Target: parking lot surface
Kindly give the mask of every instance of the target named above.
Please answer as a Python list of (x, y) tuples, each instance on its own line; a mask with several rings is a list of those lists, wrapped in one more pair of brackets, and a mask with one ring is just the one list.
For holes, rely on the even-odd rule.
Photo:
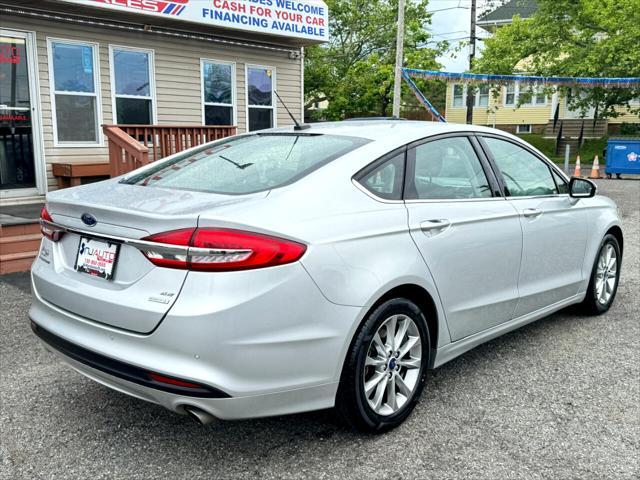
[(240, 422), (225, 422), (203, 427), (191, 419), (112, 391), (79, 375), (40, 348), (28, 325), (29, 281), (27, 273), (0, 277), (0, 479), (75, 479), (124, 478), (131, 479), (262, 478), (491, 479), (621, 479), (640, 477), (640, 181), (599, 180), (600, 192), (617, 200), (624, 219), (625, 249), (618, 297), (608, 314), (588, 318), (567, 309), (474, 349), (430, 374), (421, 402), (407, 422), (397, 429), (382, 436), (362, 436), (344, 429), (328, 411)]

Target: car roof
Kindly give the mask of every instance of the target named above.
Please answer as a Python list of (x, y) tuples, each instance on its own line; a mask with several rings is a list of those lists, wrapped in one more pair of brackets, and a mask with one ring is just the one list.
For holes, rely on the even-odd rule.
[[(309, 128), (298, 131), (293, 130), (293, 126), (274, 128), (262, 132), (291, 132), (303, 134), (327, 134), (359, 137), (368, 139), (377, 142), (388, 142), (392, 136), (394, 143), (404, 144), (437, 134), (457, 132), (496, 132), (494, 129), (473, 125), (425, 121), (415, 121), (400, 119), (375, 119), (371, 120), (361, 119), (335, 122), (325, 122), (308, 124)], [(506, 132), (498, 132), (503, 134)]]

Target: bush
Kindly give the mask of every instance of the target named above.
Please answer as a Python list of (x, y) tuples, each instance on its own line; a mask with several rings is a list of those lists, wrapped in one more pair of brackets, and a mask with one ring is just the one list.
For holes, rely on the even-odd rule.
[(633, 123), (623, 122), (620, 126), (620, 134), (623, 135), (629, 135), (633, 136), (640, 135), (640, 123)]

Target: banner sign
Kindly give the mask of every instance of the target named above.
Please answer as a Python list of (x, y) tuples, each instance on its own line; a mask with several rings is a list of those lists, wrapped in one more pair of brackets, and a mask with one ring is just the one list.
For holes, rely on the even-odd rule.
[(615, 77), (611, 78), (603, 77), (552, 77), (517, 75), (500, 75), (445, 72), (403, 68), (403, 74), (412, 77), (440, 80), (459, 83), (481, 83), (498, 84), (519, 83), (541, 85), (574, 86), (577, 87), (605, 87), (634, 88), (640, 86), (640, 77)]
[(118, 11), (142, 14), (185, 21), (199, 24), (284, 37), (304, 39), (319, 43), (329, 41), (328, 9), (325, 3), (319, 0), (62, 0), (67, 2)]
[(402, 76), (405, 81), (414, 94), (416, 98), (427, 110), (431, 115), (433, 121), (446, 122), (446, 120), (431, 103), (424, 95), (419, 88), (403, 68)]

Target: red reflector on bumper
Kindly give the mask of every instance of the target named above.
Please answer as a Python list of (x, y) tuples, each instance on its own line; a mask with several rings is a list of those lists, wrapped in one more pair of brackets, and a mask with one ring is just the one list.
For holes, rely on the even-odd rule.
[(161, 383), (173, 385), (182, 387), (187, 388), (191, 388), (200, 389), (204, 386), (181, 380), (168, 377), (152, 372), (148, 372), (149, 378), (154, 381)]

